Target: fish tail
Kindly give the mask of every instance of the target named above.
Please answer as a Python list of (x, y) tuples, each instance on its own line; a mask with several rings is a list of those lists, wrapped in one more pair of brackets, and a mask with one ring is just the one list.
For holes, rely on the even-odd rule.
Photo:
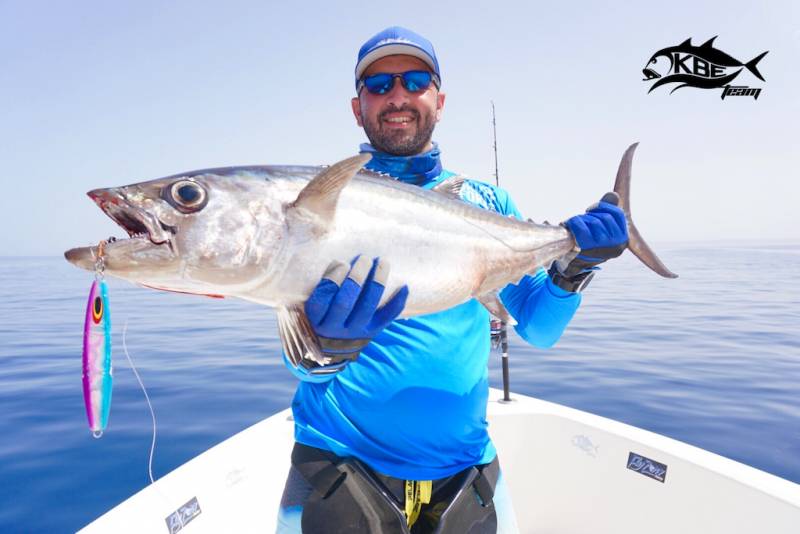
[(744, 65), (748, 70), (758, 78), (763, 81), (766, 81), (758, 70), (756, 66), (759, 61), (769, 52), (767, 50), (761, 54)]
[(656, 273), (667, 278), (677, 278), (678, 275), (668, 269), (646, 242), (637, 229), (631, 217), (630, 204), (630, 188), (631, 172), (633, 155), (639, 143), (634, 143), (624, 153), (618, 170), (614, 187), (614, 191), (619, 197), (619, 206), (624, 212), (627, 220), (629, 241), (628, 248), (639, 260)]

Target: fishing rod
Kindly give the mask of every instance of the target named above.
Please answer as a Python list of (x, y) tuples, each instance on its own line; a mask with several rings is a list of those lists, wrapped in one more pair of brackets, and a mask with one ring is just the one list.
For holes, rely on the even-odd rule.
[[(505, 402), (510, 402), (509, 372), (508, 344), (507, 325), (506, 321), (495, 319), (490, 321), (490, 327), (492, 346), (500, 349), (502, 366), (503, 388), (504, 395), (502, 400)], [(495, 168), (495, 176), (496, 184), (499, 188), (499, 175), (497, 145), (496, 126), (496, 115), (494, 102), (490, 101), (492, 109), (493, 145)]]
[(493, 149), (494, 153), (495, 173), (496, 186), (499, 187), (499, 179), (498, 162), (497, 147), (496, 124), (495, 106), (493, 102), (494, 101), (490, 101), (492, 108), (492, 115), (493, 137)]

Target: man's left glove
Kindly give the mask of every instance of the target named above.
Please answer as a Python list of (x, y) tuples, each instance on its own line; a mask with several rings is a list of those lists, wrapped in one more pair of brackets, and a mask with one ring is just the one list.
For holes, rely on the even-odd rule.
[(586, 213), (572, 217), (563, 223), (572, 233), (581, 250), (577, 256), (567, 264), (557, 261), (552, 264), (549, 273), (553, 282), (564, 290), (574, 292), (583, 289), (591, 279), (601, 263), (621, 255), (628, 243), (627, 224), (625, 214), (618, 206), (619, 198), (615, 192), (605, 193), (600, 202), (587, 209)]
[(389, 272), (389, 265), (377, 258), (372, 261), (360, 256), (350, 265), (339, 262), (332, 262), (305, 304), (305, 312), (318, 339), (324, 356), (329, 357), (332, 364), (355, 359), (370, 340), (400, 315), (405, 305), (408, 294), (408, 286), (403, 286), (382, 307), (378, 308)]

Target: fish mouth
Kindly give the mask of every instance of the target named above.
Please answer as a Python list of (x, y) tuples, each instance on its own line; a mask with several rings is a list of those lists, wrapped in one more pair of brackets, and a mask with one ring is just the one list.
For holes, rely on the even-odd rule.
[(164, 223), (153, 214), (132, 204), (119, 189), (110, 188), (108, 189), (98, 189), (90, 191), (87, 194), (100, 208), (106, 214), (128, 233), (130, 239), (147, 239), (154, 245), (167, 245), (173, 249), (171, 237), (177, 233), (177, 228)]
[(644, 68), (643, 71), (645, 77), (642, 81), (648, 81), (654, 79), (660, 78), (661, 76), (659, 73), (653, 70), (648, 68)]

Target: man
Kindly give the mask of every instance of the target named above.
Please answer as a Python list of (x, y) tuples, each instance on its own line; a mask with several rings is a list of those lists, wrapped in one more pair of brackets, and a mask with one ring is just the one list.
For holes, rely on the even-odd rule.
[[(398, 320), (408, 291), (404, 287), (379, 308), (387, 268), (377, 259), (358, 257), (348, 264), (333, 264), (306, 303), (305, 311), (325, 353), (333, 358), (331, 365), (313, 368), (286, 364), (301, 380), (293, 404), (296, 444), (279, 515), (278, 532), (321, 532), (431, 532), (438, 527), (444, 532), (511, 532), (517, 530), (495, 450), (488, 435), (485, 415), (488, 394), (489, 314), (475, 299), (436, 314)], [(354, 117), (371, 142), (360, 147), (373, 156), (367, 168), (428, 190), (455, 174), (442, 168), (439, 147), (431, 140), (435, 124), (441, 119), (445, 101), (438, 61), (430, 41), (404, 28), (392, 27), (380, 32), (361, 46), (355, 71), (357, 95), (351, 100)], [(604, 260), (620, 255), (628, 241), (624, 214), (613, 203), (603, 202), (567, 222), (583, 253), (566, 265), (556, 262), (548, 273), (543, 270), (501, 290), (501, 300), (517, 322), (516, 331), (533, 346), (547, 348), (556, 342), (581, 302), (578, 291)], [(522, 218), (505, 190), (490, 185), (467, 179), (459, 195), (466, 202), (507, 215)]]

